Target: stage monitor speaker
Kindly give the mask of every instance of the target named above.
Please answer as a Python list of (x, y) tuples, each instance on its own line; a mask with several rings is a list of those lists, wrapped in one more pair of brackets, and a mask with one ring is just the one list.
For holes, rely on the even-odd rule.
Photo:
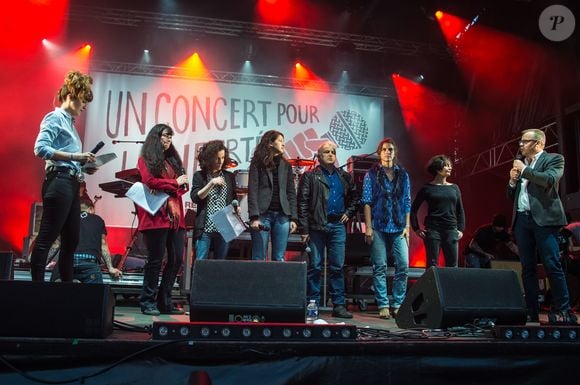
[(13, 279), (14, 252), (10, 251), (2, 251), (0, 254), (0, 280), (9, 280)]
[(104, 338), (111, 334), (113, 329), (114, 299), (113, 294), (109, 285), (99, 284), (62, 283), (16, 281), (0, 281), (0, 308), (4, 314), (0, 320), (0, 336), (9, 337), (42, 337), (65, 338)]
[(274, 262), (234, 260), (199, 260), (194, 263), (190, 302), (190, 321), (230, 322), (305, 322), (306, 283), (306, 262)]
[(443, 329), (455, 326), (461, 326), (472, 323), (476, 320), (489, 320), (497, 324), (526, 324), (526, 310), (522, 290), (515, 272), (511, 270), (499, 270), (468, 268), (438, 268), (432, 267), (425, 272), (409, 290), (397, 314), (396, 322), (399, 327), (405, 329)]

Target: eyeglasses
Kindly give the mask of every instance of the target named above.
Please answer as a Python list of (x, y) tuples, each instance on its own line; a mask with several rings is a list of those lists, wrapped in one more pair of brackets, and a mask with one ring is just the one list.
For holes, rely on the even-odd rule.
[(519, 145), (526, 145), (528, 143), (532, 142), (536, 142), (539, 140), (520, 140), (519, 143)]

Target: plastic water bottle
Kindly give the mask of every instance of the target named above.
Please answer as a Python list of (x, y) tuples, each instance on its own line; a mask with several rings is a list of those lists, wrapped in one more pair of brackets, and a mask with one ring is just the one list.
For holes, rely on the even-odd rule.
[(318, 307), (315, 300), (310, 300), (307, 306), (306, 311), (306, 323), (313, 323), (317, 318), (318, 320)]

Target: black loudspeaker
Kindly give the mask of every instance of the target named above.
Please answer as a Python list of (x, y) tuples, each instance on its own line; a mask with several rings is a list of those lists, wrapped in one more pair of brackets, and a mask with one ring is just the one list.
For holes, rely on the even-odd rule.
[(277, 322), (288, 323), (305, 321), (306, 279), (306, 262), (272, 262), (233, 260), (199, 260), (194, 263), (190, 302), (190, 321), (230, 322)]
[(8, 280), (13, 279), (13, 273), (14, 255), (12, 251), (8, 251), (4, 252), (0, 252), (0, 280)]
[(4, 315), (0, 318), (0, 336), (9, 337), (43, 337), (66, 338), (104, 338), (111, 334), (113, 329), (114, 297), (109, 285), (97, 284), (63, 283), (11, 281), (0, 281), (0, 307)]
[(526, 324), (526, 309), (522, 290), (515, 272), (511, 270), (499, 270), (468, 268), (438, 268), (432, 267), (425, 272), (409, 290), (397, 314), (396, 322), (399, 327), (405, 329), (421, 328), (432, 329), (443, 329), (454, 326), (461, 326), (471, 323), (475, 320), (488, 319), (497, 324)]

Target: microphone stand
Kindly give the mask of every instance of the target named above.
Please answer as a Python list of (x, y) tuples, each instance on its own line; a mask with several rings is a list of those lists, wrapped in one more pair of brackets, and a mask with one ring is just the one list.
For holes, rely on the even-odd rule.
[(113, 139), (112, 144), (125, 143), (142, 144), (144, 144), (144, 141), (140, 141), (122, 140), (114, 140)]

